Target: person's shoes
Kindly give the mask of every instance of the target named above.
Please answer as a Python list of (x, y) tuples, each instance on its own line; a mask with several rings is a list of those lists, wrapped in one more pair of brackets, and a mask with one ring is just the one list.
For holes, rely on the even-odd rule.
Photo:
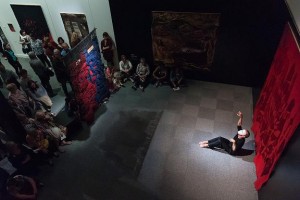
[(134, 79), (130, 77), (131, 78), (129, 78), (132, 83), (134, 83)]
[(125, 77), (123, 81), (124, 83), (129, 79), (126, 78)]
[(121, 83), (120, 86), (123, 87), (127, 87), (125, 85)]
[(134, 90), (137, 90), (136, 86), (132, 86), (133, 91)]
[(174, 87), (173, 90), (176, 91), (180, 90), (180, 88), (178, 87)]
[(155, 85), (156, 89), (159, 85), (159, 82), (156, 82)]

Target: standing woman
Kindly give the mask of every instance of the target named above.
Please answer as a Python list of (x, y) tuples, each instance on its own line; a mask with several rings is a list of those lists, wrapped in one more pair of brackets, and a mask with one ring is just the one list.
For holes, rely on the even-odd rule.
[(50, 62), (44, 52), (43, 45), (43, 44), (42, 40), (38, 39), (33, 35), (31, 35), (31, 47), (36, 56), (40, 59), (42, 63), (46, 66), (46, 62), (47, 63), (48, 67), (52, 67), (51, 66)]
[(27, 34), (26, 34), (25, 30), (20, 30), (20, 43), (22, 46), (22, 50), (24, 54), (27, 54), (32, 50), (31, 47), (30, 43), (31, 39), (29, 35)]
[(62, 44), (65, 43), (64, 39), (62, 37), (58, 37), (57, 42), (58, 42), (58, 46), (60, 51), (62, 50)]
[(6, 43), (2, 46), (4, 46), (5, 57), (6, 56), (9, 63), (15, 70), (18, 76), (20, 77), (20, 72), (22, 69), (22, 67), (18, 60), (18, 59), (15, 55), (11, 48), (10, 44), (8, 43)]
[(107, 62), (108, 67), (109, 65), (113, 66), (113, 42), (111, 38), (107, 32), (104, 32), (103, 35), (103, 40), (101, 42), (101, 50), (104, 58)]
[(75, 32), (76, 31), (72, 32), (70, 44), (71, 46), (71, 48), (73, 48), (81, 41), (77, 33)]

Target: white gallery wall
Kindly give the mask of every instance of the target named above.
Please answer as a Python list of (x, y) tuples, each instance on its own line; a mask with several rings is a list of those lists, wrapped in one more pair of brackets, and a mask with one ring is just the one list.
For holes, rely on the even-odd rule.
[(300, 33), (300, 0), (286, 0), (287, 3), (291, 13), (294, 19), (296, 27), (297, 27), (299, 35)]
[[(19, 43), (19, 34), (20, 28), (17, 20), (10, 5), (10, 4), (27, 5), (40, 5), (42, 9), (49, 28), (52, 35), (55, 41), (58, 37), (62, 37), (68, 42), (68, 37), (64, 27), (60, 13), (76, 13), (85, 14), (87, 19), (88, 25), (90, 32), (93, 28), (97, 28), (97, 33), (99, 41), (101, 41), (103, 32), (108, 32), (115, 42), (115, 39), (109, 3), (108, 0), (0, 0), (0, 25), (4, 33), (8, 40), (11, 44), (12, 48), (17, 56), (25, 56), (22, 51), (21, 46)], [(8, 23), (12, 24), (17, 32), (11, 32), (8, 26)]]

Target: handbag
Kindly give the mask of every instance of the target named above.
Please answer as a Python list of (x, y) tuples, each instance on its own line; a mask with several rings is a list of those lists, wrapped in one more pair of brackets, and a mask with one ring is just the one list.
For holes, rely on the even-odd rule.
[(54, 75), (54, 73), (52, 69), (52, 68), (49, 67), (46, 69), (46, 73), (51, 77), (55, 76)]

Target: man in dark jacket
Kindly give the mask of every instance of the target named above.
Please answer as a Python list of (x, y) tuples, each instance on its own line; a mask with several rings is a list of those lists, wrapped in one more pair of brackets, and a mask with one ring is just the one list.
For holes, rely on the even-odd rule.
[(63, 56), (62, 58), (61, 53), (59, 49), (54, 49), (53, 53), (52, 64), (54, 70), (56, 75), (56, 77), (58, 81), (61, 85), (63, 90), (66, 97), (70, 94), (68, 94), (67, 86), (67, 82), (70, 82), (70, 78), (68, 73), (67, 68), (64, 63), (63, 60)]
[(54, 94), (51, 86), (49, 80), (50, 82), (50, 76), (47, 71), (48, 70), (44, 64), (38, 59), (34, 52), (29, 52), (28, 55), (30, 59), (29, 63), (35, 73), (36, 73), (40, 80), (42, 85), (46, 89), (49, 96), (54, 96)]

